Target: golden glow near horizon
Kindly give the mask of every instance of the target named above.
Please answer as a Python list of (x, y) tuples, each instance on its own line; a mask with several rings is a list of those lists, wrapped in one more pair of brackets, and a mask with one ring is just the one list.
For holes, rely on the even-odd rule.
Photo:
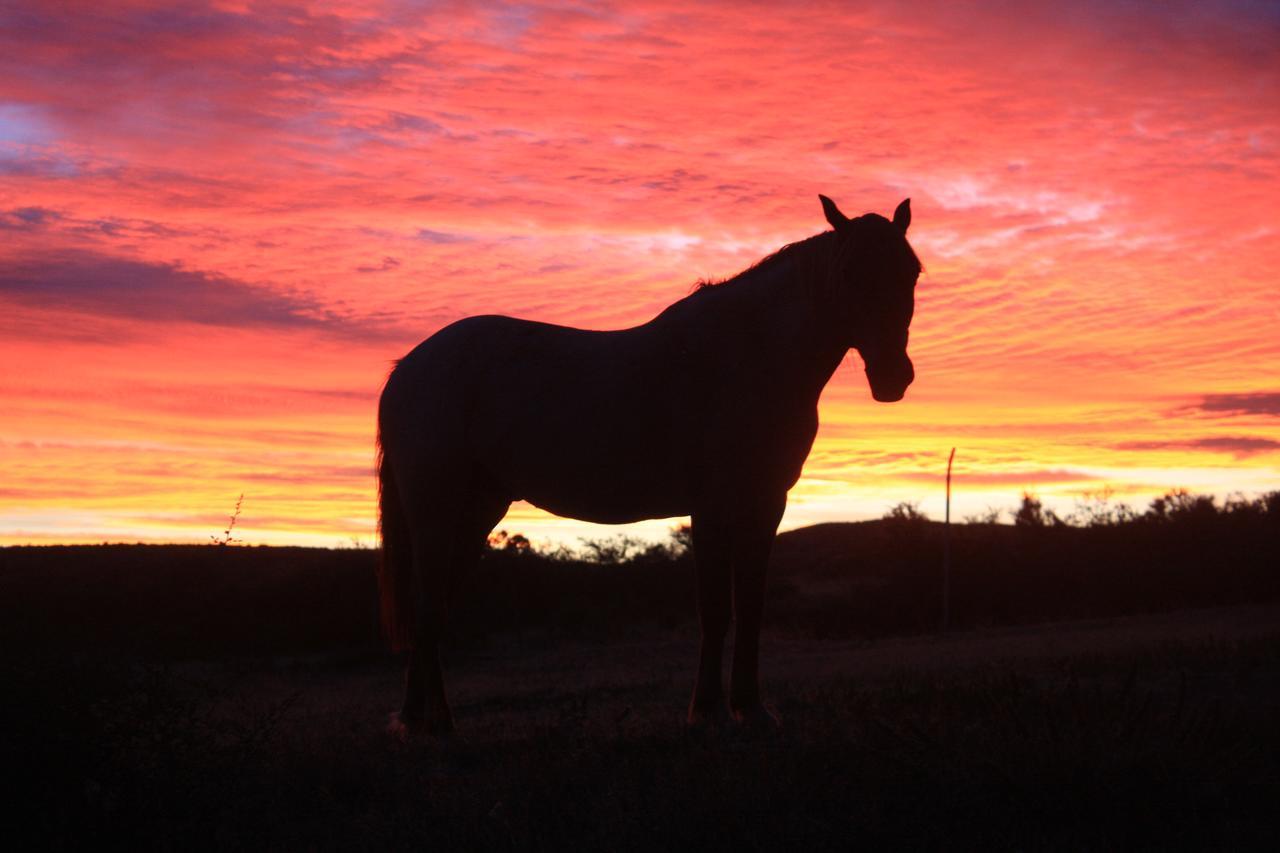
[[(940, 518), (946, 452), (957, 445), (954, 517), (1014, 506), (1025, 489), (1066, 513), (1081, 496), (1106, 490), (1135, 505), (1175, 486), (1219, 494), (1280, 489), (1280, 202), (1280, 16), (1267, 4), (1030, 4), (1016, 16), (978, 4), (837, 3), (828, 8), (646, 2), (599, 6), (355, 4), (118, 4), (93, 15), (30, 1), (0, 11), (0, 521), (0, 542), (209, 541), (244, 494), (236, 535), (248, 544), (374, 543), (373, 407), (390, 362), (446, 323), (474, 313), (499, 313), (599, 329), (644, 322), (702, 277), (726, 278), (783, 244), (823, 230), (819, 191), (853, 214), (913, 201), (912, 243), (925, 264), (911, 346), (918, 377), (902, 404), (873, 404), (854, 353), (822, 400), (823, 427), (783, 526), (874, 517), (904, 499)], [(516, 506), (502, 526), (540, 542), (617, 533)], [(662, 537), (672, 521), (626, 530)]]

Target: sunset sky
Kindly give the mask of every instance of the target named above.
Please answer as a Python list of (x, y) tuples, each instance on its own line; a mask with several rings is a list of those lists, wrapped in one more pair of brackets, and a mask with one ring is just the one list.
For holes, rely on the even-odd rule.
[[(924, 265), (911, 341), (918, 379), (900, 404), (874, 404), (855, 353), (822, 397), (822, 429), (782, 526), (876, 517), (904, 499), (941, 518), (946, 453), (957, 448), (954, 517), (1015, 506), (1026, 489), (1063, 513), (1102, 490), (1138, 506), (1174, 486), (1221, 495), (1280, 489), (1280, 4), (1264, 2), (670, 3), (62, 3), (34, 0), (0, 5), (0, 543), (210, 540), (244, 493), (237, 535), (249, 544), (373, 545), (375, 401), (392, 360), (447, 323), (471, 314), (497, 313), (603, 330), (644, 322), (704, 278), (726, 278), (784, 244), (825, 230), (817, 193), (831, 195), (850, 216), (912, 200), (911, 240)], [(501, 526), (543, 543), (626, 532), (661, 538), (673, 521), (615, 529), (562, 521), (518, 503)]]

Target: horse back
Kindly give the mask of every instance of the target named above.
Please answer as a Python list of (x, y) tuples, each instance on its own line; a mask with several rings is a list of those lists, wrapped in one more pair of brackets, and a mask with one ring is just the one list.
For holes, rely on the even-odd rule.
[(424, 341), (397, 365), (384, 390), (382, 412), (394, 412), (406, 423), (398, 430), (383, 425), (384, 434), (397, 433), (407, 454), (421, 457), (420, 469), (468, 467), (500, 486), (509, 499), (525, 499), (558, 514), (607, 521), (687, 514), (689, 437), (698, 419), (679, 365), (677, 342), (646, 327), (604, 333), (497, 316), (480, 316), (456, 322)]
[(456, 322), (424, 341), (396, 366), (383, 393), (383, 410), (404, 422), (396, 429), (383, 420), (384, 441), (399, 442), (422, 472), (461, 471), (494, 484), (511, 500), (523, 499), (561, 515), (606, 523), (691, 514), (700, 500), (763, 491), (784, 493), (796, 481), (816, 430), (816, 402), (780, 392), (770, 383), (770, 370), (751, 361), (751, 354), (706, 334), (692, 334), (675, 322), (655, 322), (621, 331), (590, 331), (499, 316), (479, 316)]

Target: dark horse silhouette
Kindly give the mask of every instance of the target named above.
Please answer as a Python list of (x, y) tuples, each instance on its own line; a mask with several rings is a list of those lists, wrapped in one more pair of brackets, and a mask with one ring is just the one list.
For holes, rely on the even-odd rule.
[[(561, 516), (606, 524), (691, 515), (701, 639), (699, 670), (687, 718), (694, 724), (732, 717), (745, 723), (777, 723), (761, 703), (757, 670), (767, 559), (791, 487), (797, 482), (817, 430), (818, 395), (851, 347), (861, 353), (874, 400), (900, 400), (915, 374), (906, 350), (920, 264), (905, 237), (910, 218), (909, 199), (897, 206), (892, 221), (872, 213), (848, 220), (826, 196), (819, 196), (832, 230), (786, 246), (731, 279), (699, 287), (643, 325), (618, 331), (589, 331), (497, 316), (472, 317), (453, 323), (424, 341), (394, 366), (382, 393), (378, 410), (381, 559), (379, 574), (385, 628), (394, 647), (409, 650), (403, 707), (391, 720), (395, 732), (445, 733), (453, 726), (436, 649), (456, 579), (475, 564), (493, 527), (518, 498)], [(721, 659), (732, 614), (736, 627), (728, 706), (722, 688)]]

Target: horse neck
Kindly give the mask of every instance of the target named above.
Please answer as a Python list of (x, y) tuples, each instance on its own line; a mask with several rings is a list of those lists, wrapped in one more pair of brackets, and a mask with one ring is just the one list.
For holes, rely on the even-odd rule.
[(746, 271), (733, 279), (707, 289), (704, 301), (705, 321), (715, 327), (719, 334), (737, 338), (737, 348), (755, 363), (753, 368), (761, 378), (774, 376), (801, 392), (816, 398), (842, 360), (848, 348), (836, 337), (830, 324), (824, 321), (818, 299), (823, 283), (812, 279), (820, 275), (811, 264), (801, 263), (797, 258), (780, 258), (772, 264)]

